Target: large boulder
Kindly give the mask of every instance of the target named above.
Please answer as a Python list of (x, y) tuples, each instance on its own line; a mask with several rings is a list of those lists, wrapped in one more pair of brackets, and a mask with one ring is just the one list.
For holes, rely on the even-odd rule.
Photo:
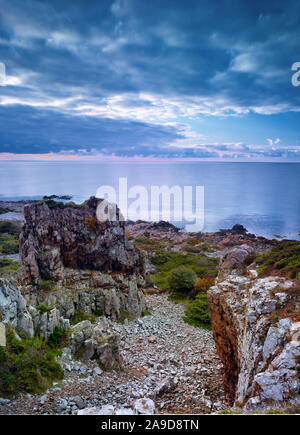
[(221, 259), (219, 266), (219, 279), (225, 277), (229, 274), (240, 274), (244, 272), (246, 266), (245, 261), (249, 255), (249, 254), (253, 253), (253, 248), (246, 244), (244, 244), (229, 250)]

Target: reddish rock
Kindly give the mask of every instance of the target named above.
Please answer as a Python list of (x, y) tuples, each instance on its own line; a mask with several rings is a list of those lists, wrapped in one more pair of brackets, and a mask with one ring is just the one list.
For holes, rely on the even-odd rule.
[[(127, 238), (125, 231), (125, 223), (119, 220), (101, 222), (97, 220), (96, 213), (97, 206), (102, 200), (91, 198), (80, 205), (68, 204), (47, 200), (32, 204), (24, 207), (25, 223), (20, 238), (21, 276), (26, 284), (37, 284), (41, 280), (64, 281), (64, 268), (95, 270), (103, 272), (115, 272), (129, 274), (144, 274), (144, 260), (140, 253)], [(117, 208), (117, 220), (120, 212)]]

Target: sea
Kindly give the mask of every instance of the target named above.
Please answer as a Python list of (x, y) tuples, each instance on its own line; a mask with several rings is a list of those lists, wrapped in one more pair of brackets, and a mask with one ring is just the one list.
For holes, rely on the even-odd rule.
[[(131, 211), (128, 217), (134, 220), (141, 218), (152, 221), (151, 207), (154, 207), (152, 199), (152, 188), (155, 192), (162, 187), (172, 189), (175, 185), (180, 197), (171, 197), (170, 204), (162, 200), (156, 213), (156, 221), (166, 216), (164, 208), (170, 206), (170, 217), (166, 219), (184, 229), (192, 222), (185, 219), (184, 206), (184, 194), (192, 189), (193, 199), (192, 209), (194, 213), (186, 218), (197, 217), (197, 185), (201, 195), (201, 218), (195, 220), (194, 231), (212, 232), (231, 227), (236, 224), (242, 224), (249, 232), (270, 238), (277, 236), (299, 240), (300, 222), (300, 163), (279, 163), (203, 162), (110, 162), (88, 161), (1, 161), (0, 166), (0, 200), (40, 199), (46, 195), (71, 195), (74, 202), (81, 203), (103, 189), (116, 194), (116, 202), (124, 206), (125, 186), (128, 192), (127, 205)], [(119, 197), (120, 179), (122, 183), (122, 192), (123, 198)], [(178, 214), (180, 208), (183, 212)]]

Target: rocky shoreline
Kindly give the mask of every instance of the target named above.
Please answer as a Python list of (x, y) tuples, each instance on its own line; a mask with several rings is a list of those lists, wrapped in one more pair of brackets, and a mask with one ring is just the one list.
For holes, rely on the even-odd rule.
[[(17, 283), (1, 280), (0, 297), (1, 326), (9, 323), (30, 338), (37, 334), (47, 340), (59, 327), (68, 337), (68, 345), (61, 350), (60, 365), (64, 372), (64, 379), (56, 383), (43, 394), (21, 394), (14, 400), (0, 399), (0, 414), (123, 414), (146, 413), (169, 414), (201, 414), (225, 412), (266, 412), (271, 406), (284, 410), (300, 405), (299, 357), (300, 305), (297, 281), (299, 248), (296, 242), (272, 240), (250, 234), (242, 225), (212, 233), (187, 233), (167, 222), (98, 222), (95, 215), (99, 200), (91, 198), (82, 205), (58, 203), (50, 197), (38, 202), (0, 202), (0, 208), (5, 211), (0, 217), (3, 222), (13, 213), (18, 221), (25, 221), (20, 239), (20, 258), (14, 253), (10, 258), (21, 262)], [(187, 304), (169, 298), (165, 286), (168, 263), (174, 269), (185, 263), (209, 279), (208, 304), (212, 325), (212, 331), (183, 322)], [(278, 270), (267, 262), (265, 275), (258, 276), (257, 256), (274, 256), (285, 245), (291, 266)], [(219, 262), (218, 273), (214, 265)], [(215, 284), (213, 274), (218, 274)]]

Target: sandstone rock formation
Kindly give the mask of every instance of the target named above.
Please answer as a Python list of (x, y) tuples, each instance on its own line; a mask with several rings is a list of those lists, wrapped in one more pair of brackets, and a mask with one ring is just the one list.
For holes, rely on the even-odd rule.
[(284, 278), (274, 277), (258, 278), (256, 271), (248, 267), (248, 273), (243, 276), (238, 274), (245, 269), (244, 259), (248, 256), (244, 251), (244, 246), (238, 253), (237, 248), (226, 254), (221, 263), (221, 269), (217, 284), (208, 291), (208, 300), (213, 329), (213, 333), (218, 352), (225, 368), (224, 385), (231, 402), (252, 410), (272, 402), (284, 407), (287, 403), (300, 404), (300, 381), (299, 376), (300, 340), (300, 323), (293, 313), (300, 312), (300, 301), (295, 290), (295, 283)]
[(27, 286), (24, 290), (27, 302), (33, 305), (44, 303), (51, 306), (56, 306), (64, 318), (71, 318), (77, 310), (87, 313), (100, 312), (116, 320), (122, 315), (140, 316), (144, 308), (142, 288), (145, 280), (145, 264), (143, 256), (128, 239), (125, 230), (125, 223), (121, 220), (118, 208), (116, 208), (116, 220), (110, 221), (98, 221), (97, 216), (97, 210), (102, 203), (101, 199), (91, 198), (81, 205), (59, 203), (48, 199), (40, 202), (29, 205), (24, 208), (25, 223), (20, 238), (20, 249), (21, 263), (20, 274), (21, 282)]

